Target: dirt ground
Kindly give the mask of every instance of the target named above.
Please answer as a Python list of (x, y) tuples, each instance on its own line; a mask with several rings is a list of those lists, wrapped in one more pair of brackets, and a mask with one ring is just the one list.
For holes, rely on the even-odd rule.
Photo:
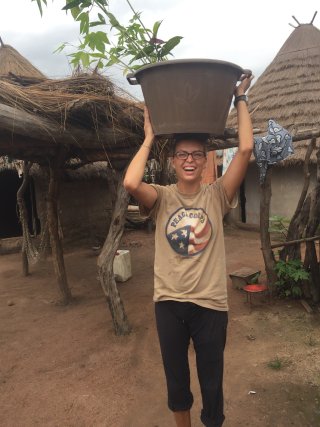
[[(50, 260), (31, 268), (32, 274), (26, 278), (21, 277), (21, 263), (19, 254), (7, 255), (0, 258), (0, 427), (30, 426), (173, 427), (172, 414), (167, 410), (165, 384), (154, 321), (152, 297), (152, 288), (154, 235), (143, 231), (127, 231), (123, 239), (121, 248), (131, 248), (133, 279), (118, 285), (133, 331), (129, 337), (116, 337), (113, 332), (111, 317), (97, 279), (96, 256), (90, 247), (67, 250), (65, 258), (68, 276), (75, 302), (69, 308), (57, 304), (58, 293)], [(272, 301), (270, 305), (263, 297), (255, 296), (251, 310), (245, 300), (245, 296), (241, 291), (233, 289), (229, 280), (229, 299), (230, 307), (228, 337), (225, 359), (225, 427), (255, 426), (260, 427), (316, 427), (320, 425), (320, 312), (308, 314), (298, 301)], [(261, 269), (263, 265), (258, 234), (227, 228), (226, 233), (227, 267), (229, 272), (244, 266)], [(199, 415), (201, 407), (199, 387), (194, 366), (194, 350), (190, 346), (192, 384), (195, 400), (192, 412), (192, 426), (200, 426)]]

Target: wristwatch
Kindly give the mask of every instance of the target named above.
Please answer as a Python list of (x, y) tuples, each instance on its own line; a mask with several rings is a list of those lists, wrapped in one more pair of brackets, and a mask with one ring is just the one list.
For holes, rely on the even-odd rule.
[(244, 94), (243, 95), (235, 96), (234, 102), (234, 106), (236, 107), (239, 101), (245, 101), (245, 102), (248, 106), (248, 96)]

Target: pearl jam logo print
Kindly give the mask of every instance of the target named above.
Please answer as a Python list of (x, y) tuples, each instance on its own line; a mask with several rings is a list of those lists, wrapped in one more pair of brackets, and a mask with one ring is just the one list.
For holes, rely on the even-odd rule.
[(179, 208), (169, 219), (166, 228), (166, 236), (172, 249), (179, 254), (183, 256), (191, 256), (196, 255), (205, 249), (212, 235), (212, 226), (205, 211), (202, 209), (188, 208)]

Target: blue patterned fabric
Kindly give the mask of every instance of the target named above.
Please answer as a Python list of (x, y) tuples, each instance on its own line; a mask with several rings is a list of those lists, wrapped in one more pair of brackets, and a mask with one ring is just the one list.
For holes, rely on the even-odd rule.
[(265, 178), (268, 166), (278, 163), (294, 153), (294, 150), (292, 144), (292, 137), (289, 132), (273, 120), (268, 120), (268, 133), (266, 136), (254, 138), (254, 155), (260, 171), (260, 184), (264, 183)]

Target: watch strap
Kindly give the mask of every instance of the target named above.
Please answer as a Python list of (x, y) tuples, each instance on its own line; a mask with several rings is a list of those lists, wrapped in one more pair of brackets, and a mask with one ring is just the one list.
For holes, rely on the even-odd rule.
[(248, 106), (248, 99), (247, 95), (243, 94), (244, 95), (235, 96), (234, 102), (234, 106), (236, 107), (239, 101), (245, 101), (245, 102)]

